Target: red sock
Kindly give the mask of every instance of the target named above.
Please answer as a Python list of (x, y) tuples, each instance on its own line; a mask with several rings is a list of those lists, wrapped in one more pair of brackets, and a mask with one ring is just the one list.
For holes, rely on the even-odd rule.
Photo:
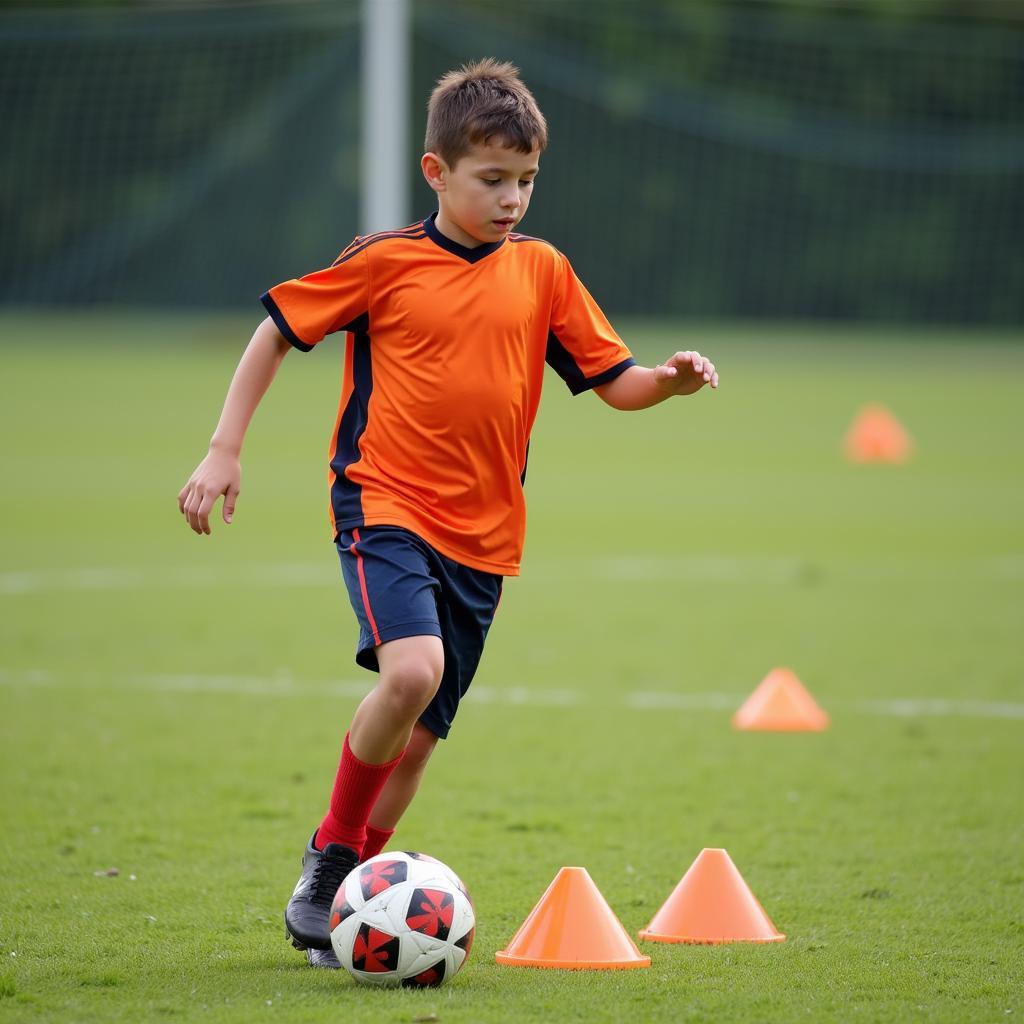
[(365, 861), (381, 852), (393, 835), (395, 830), (378, 828), (368, 823), (366, 827), (366, 840), (362, 849), (361, 860)]
[(366, 839), (366, 828), (369, 815), (391, 773), (401, 760), (404, 752), (390, 762), (375, 765), (363, 762), (353, 754), (346, 734), (341, 758), (330, 800), (330, 807), (317, 832), (314, 845), (321, 850), (329, 843), (339, 843), (361, 852)]

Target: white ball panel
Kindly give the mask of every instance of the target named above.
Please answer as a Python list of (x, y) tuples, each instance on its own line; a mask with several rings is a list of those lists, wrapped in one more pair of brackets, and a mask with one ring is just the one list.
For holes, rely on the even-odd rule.
[[(400, 957), (399, 973), (404, 977), (412, 977), (431, 967), (439, 961), (446, 958), (446, 944), (435, 939), (419, 936), (415, 938), (411, 935), (405, 935), (403, 939)], [(418, 941), (424, 938), (428, 938), (426, 942)]]
[(332, 945), (339, 960), (344, 965), (351, 962), (351, 952), (360, 923), (360, 915), (358, 913), (352, 915), (335, 927), (331, 934)]

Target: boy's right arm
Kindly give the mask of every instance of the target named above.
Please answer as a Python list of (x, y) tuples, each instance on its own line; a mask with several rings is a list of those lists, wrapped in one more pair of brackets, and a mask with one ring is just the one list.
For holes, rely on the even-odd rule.
[(240, 455), (245, 434), (254, 412), (275, 376), (281, 362), (291, 347), (268, 316), (257, 328), (241, 359), (230, 384), (220, 419), (211, 441), (209, 451), (178, 495), (178, 505), (192, 530), (198, 534), (211, 534), (210, 514), (217, 499), (224, 495), (222, 516), (226, 524), (231, 522), (241, 482)]

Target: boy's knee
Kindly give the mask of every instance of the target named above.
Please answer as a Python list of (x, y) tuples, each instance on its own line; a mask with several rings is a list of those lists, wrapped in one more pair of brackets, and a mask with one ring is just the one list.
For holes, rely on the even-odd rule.
[(433, 637), (412, 638), (415, 642), (395, 641), (382, 647), (379, 653), (381, 676), (380, 686), (386, 691), (389, 701), (401, 712), (418, 714), (427, 706), (439, 687), (444, 668), (443, 649), (439, 640)]
[(418, 713), (426, 707), (437, 691), (440, 681), (440, 673), (435, 673), (430, 665), (423, 663), (409, 663), (400, 666), (381, 681), (388, 691), (392, 700), (403, 708)]

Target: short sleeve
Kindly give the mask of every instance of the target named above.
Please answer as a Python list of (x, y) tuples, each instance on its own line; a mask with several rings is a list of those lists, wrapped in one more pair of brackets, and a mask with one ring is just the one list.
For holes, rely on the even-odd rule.
[(365, 248), (351, 247), (351, 256), (348, 249), (331, 267), (277, 285), (261, 296), (261, 301), (280, 332), (296, 348), (307, 352), (329, 334), (342, 330), (356, 330), (363, 322), (365, 328), (369, 305), (368, 266)]
[(597, 304), (577, 277), (567, 259), (561, 253), (556, 253), (556, 275), (546, 356), (546, 361), (561, 377), (574, 395), (610, 382), (635, 363), (630, 351), (618, 336)]

